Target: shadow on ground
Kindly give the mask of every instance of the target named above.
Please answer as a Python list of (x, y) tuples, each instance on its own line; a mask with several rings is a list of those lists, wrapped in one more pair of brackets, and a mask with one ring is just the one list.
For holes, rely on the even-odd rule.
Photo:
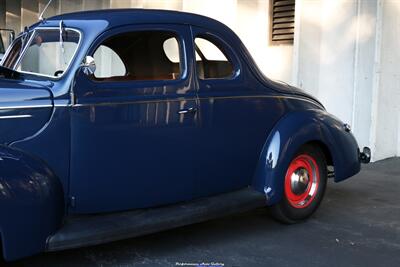
[(52, 266), (163, 266), (176, 266), (176, 262), (191, 263), (214, 262), (223, 263), (227, 266), (245, 267), (254, 266), (394, 266), (400, 266), (400, 159), (390, 159), (366, 166), (360, 174), (344, 182), (337, 184), (330, 180), (325, 198), (317, 213), (305, 223), (288, 226), (277, 223), (271, 219), (264, 209), (254, 211), (146, 236), (98, 246), (54, 253), (41, 254), (6, 266), (31, 266), (35, 267)]

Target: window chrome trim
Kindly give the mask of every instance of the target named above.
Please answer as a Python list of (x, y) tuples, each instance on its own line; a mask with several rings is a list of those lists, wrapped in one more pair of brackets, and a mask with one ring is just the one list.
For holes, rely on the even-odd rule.
[[(36, 31), (45, 30), (57, 30), (60, 28), (56, 27), (40, 27), (40, 26), (32, 30), (32, 35), (29, 40), (23, 51), (18, 59), (17, 63), (14, 65), (13, 70), (14, 70), (20, 73), (36, 75), (41, 77), (45, 77), (50, 78), (56, 80), (60, 80), (69, 70), (77, 54), (81, 47), (83, 34), (82, 33), (79, 29), (66, 27), (65, 30), (68, 31), (68, 30), (73, 31), (79, 34), (79, 40), (76, 48), (73, 55), (68, 63), (68, 65), (64, 72), (63, 72), (61, 76), (56, 77), (56, 76), (49, 75), (37, 73), (25, 71), (18, 71), (17, 68), (20, 64), (22, 59), (25, 55), (26, 51), (30, 45), (36, 33)], [(5, 55), (2, 60), (2, 62), (5, 57)]]
[[(18, 58), (16, 62), (13, 67), (13, 70), (17, 70), (16, 69), (20, 62), (23, 57), (24, 56), (27, 49), (30, 45), (32, 41), (32, 39), (35, 34), (35, 31), (37, 30), (33, 30), (30, 37), (29, 38)], [(25, 33), (29, 35), (30, 32)], [(21, 42), (21, 45), (22, 47), (22, 43)], [(22, 42), (22, 40), (20, 41)], [(22, 39), (22, 36), (21, 37)]]
[[(9, 46), (5, 52), (0, 62), (0, 65), (3, 66), (4, 59), (7, 58), (10, 52), (15, 45), (17, 41), (21, 38), (22, 38), (22, 35), (18, 36), (15, 39)], [(27, 33), (22, 33), (25, 34), (29, 34), (29, 32)]]
[[(127, 34), (131, 33), (150, 32), (160, 32), (172, 34), (171, 38), (175, 38), (178, 44), (179, 56), (179, 76), (174, 79), (162, 80), (164, 79), (146, 80), (123, 80), (119, 81), (107, 80), (102, 80), (102, 78), (98, 78), (94, 76), (89, 80), (95, 83), (101, 84), (104, 83), (119, 83), (123, 84), (135, 82), (133, 83), (150, 83), (159, 82), (166, 83), (170, 82), (172, 83), (177, 82), (181, 82), (187, 79), (189, 75), (189, 62), (187, 58), (187, 48), (185, 44), (186, 41), (184, 36), (177, 30), (169, 27), (161, 28), (148, 28), (129, 30), (125, 30), (125, 27), (130, 25), (126, 25), (124, 26), (119, 26), (124, 28), (124, 30), (115, 34), (114, 33), (108, 37), (102, 37), (101, 41), (96, 44), (96, 46), (90, 54), (94, 57), (94, 54), (97, 50), (103, 43), (109, 39), (119, 35)], [(89, 53), (86, 54), (89, 55)]]
[(194, 62), (196, 63), (194, 67), (197, 80), (201, 83), (224, 81), (234, 81), (241, 76), (243, 67), (241, 61), (238, 56), (236, 51), (232, 48), (230, 44), (222, 38), (218, 36), (212, 32), (208, 32), (203, 30), (204, 31), (197, 31), (194, 36), (192, 32), (192, 40), (195, 49), (197, 45), (195, 44), (196, 39), (202, 39), (207, 41), (215, 46), (226, 58), (227, 62), (229, 62), (232, 67), (232, 73), (228, 76), (224, 77), (210, 78), (200, 78), (198, 74), (198, 70), (196, 56), (197, 51), (194, 49)]

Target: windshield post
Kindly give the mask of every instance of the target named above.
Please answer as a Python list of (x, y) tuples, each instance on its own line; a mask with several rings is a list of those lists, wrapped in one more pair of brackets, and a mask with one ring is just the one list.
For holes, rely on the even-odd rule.
[(65, 57), (65, 52), (63, 36), (64, 32), (65, 32), (64, 27), (63, 21), (61, 20), (59, 24), (59, 36), (60, 34), (59, 40), (61, 52), (61, 58), (62, 62), (66, 65), (67, 63)]
[(27, 27), (26, 28), (25, 26), (24, 31), (21, 37), (21, 44), (20, 53), (21, 55), (27, 42), (28, 37), (29, 33), (29, 31)]

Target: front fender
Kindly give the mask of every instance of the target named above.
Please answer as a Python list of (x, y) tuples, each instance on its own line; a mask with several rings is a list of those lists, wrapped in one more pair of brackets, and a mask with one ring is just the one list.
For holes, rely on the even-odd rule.
[(284, 178), (290, 162), (301, 146), (307, 143), (316, 142), (324, 146), (329, 151), (335, 170), (335, 181), (338, 182), (354, 175), (360, 171), (359, 151), (357, 143), (353, 135), (345, 130), (344, 124), (336, 118), (323, 110), (304, 110), (290, 113), (283, 117), (275, 126), (268, 137), (261, 152), (253, 181), (253, 187), (260, 192), (265, 192), (269, 206), (278, 203), (281, 199), (283, 192)]
[(28, 256), (44, 251), (47, 237), (54, 233), (61, 225), (64, 212), (64, 202), (62, 186), (59, 180), (44, 162), (34, 158), (23, 152), (6, 146), (0, 145), (0, 228), (3, 245), (3, 252), (5, 260), (13, 260)]

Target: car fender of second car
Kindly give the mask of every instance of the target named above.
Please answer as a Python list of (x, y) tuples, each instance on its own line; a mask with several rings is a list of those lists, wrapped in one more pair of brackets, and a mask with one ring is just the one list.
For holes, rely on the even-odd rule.
[(65, 211), (64, 194), (60, 180), (50, 168), (47, 163), (30, 153), (12, 146), (16, 142), (33, 139), (45, 131), (53, 115), (54, 110), (53, 95), (49, 88), (51, 82), (44, 82), (26, 81), (22, 75), (10, 74), (10, 70), (0, 67), (0, 74), (4, 77), (0, 79), (0, 218), (0, 240), (3, 249), (4, 259), (11, 260), (35, 254), (44, 250), (47, 238), (59, 228)]
[(45, 127), (51, 116), (53, 109), (53, 103), (51, 91), (44, 86), (30, 82), (26, 82), (22, 80), (12, 79), (3, 79), (0, 80), (0, 144), (11, 144), (12, 142), (24, 139), (34, 135), (39, 132)]
[(0, 144), (0, 216), (1, 220), (0, 231), (4, 257), (8, 260), (13, 260), (38, 253), (45, 249), (46, 239), (61, 226), (65, 206), (62, 187), (59, 180), (48, 166), (42, 161), (20, 150), (6, 146)]
[[(103, 19), (70, 25), (81, 32), (82, 41), (71, 65), (71, 70), (66, 73), (62, 79), (48, 79), (44, 77), (37, 77), (27, 73), (22, 74), (0, 66), (0, 130), (0, 162), (1, 166), (0, 177), (0, 239), (4, 260), (11, 261), (46, 251), (47, 239), (59, 229), (67, 212), (68, 191), (68, 171), (69, 143), (65, 138), (69, 138), (69, 122), (66, 118), (71, 99), (69, 89), (86, 51), (98, 34), (104, 30), (107, 24)], [(29, 31), (42, 28), (59, 28), (59, 21), (44, 20), (29, 27)], [(89, 31), (96, 25), (96, 31)]]
[(293, 111), (281, 118), (270, 133), (261, 152), (258, 164), (253, 181), (253, 187), (259, 191), (266, 194), (268, 205), (273, 205), (277, 203), (281, 200), (283, 193), (283, 187), (285, 174), (290, 162), (302, 145), (309, 143), (313, 143), (322, 148), (329, 164), (334, 166), (335, 170), (335, 182), (341, 181), (354, 175), (360, 171), (359, 149), (355, 139), (351, 132), (347, 131), (343, 123), (322, 109), (308, 109), (310, 110)]

